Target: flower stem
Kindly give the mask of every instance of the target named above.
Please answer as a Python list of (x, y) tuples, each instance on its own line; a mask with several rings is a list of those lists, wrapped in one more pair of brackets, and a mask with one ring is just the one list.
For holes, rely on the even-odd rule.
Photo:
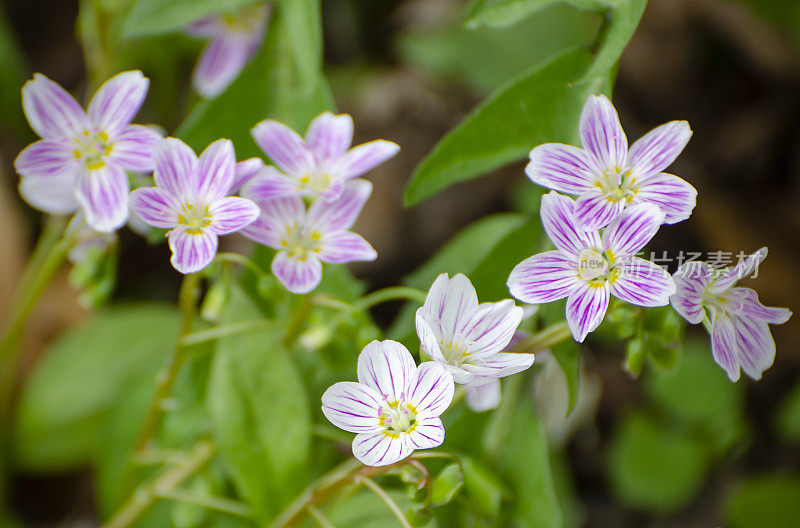
[(269, 328), (269, 323), (263, 319), (257, 319), (221, 325), (183, 335), (180, 339), (180, 343), (184, 346), (189, 346), (215, 340), (222, 338), (262, 329)]
[(366, 310), (378, 304), (395, 300), (409, 300), (418, 302), (420, 304), (424, 304), (426, 299), (427, 293), (415, 288), (403, 286), (396, 286), (394, 287), (389, 287), (375, 291), (361, 298), (353, 303), (354, 309), (362, 311)]
[(412, 528), (402, 511), (396, 503), (387, 492), (371, 479), (365, 476), (360, 476), (356, 479), (356, 483), (362, 483), (365, 485), (383, 500), (386, 505), (390, 508), (397, 518), (403, 528)]
[(202, 441), (197, 443), (184, 461), (166, 470), (159, 476), (153, 480), (144, 484), (134, 491), (128, 500), (122, 507), (102, 528), (127, 528), (135, 524), (138, 519), (163, 496), (173, 491), (186, 480), (197, 472), (214, 456), (214, 445), (207, 441)]
[(264, 275), (264, 271), (256, 264), (251, 260), (244, 256), (235, 253), (223, 252), (216, 255), (214, 259), (217, 262), (227, 262), (239, 264), (247, 268), (251, 271), (258, 277)]
[(320, 526), (322, 528), (335, 528), (331, 522), (327, 519), (321, 511), (309, 503), (306, 508), (311, 515)]
[(560, 321), (550, 325), (523, 341), (519, 346), (517, 351), (522, 352), (531, 353), (541, 351), (567, 340), (572, 337), (570, 329), (566, 321)]
[(248, 518), (252, 518), (252, 513), (249, 507), (239, 502), (225, 498), (206, 494), (201, 494), (179, 489), (156, 491), (158, 498), (166, 499), (200, 506), (204, 508), (221, 512), (234, 516)]

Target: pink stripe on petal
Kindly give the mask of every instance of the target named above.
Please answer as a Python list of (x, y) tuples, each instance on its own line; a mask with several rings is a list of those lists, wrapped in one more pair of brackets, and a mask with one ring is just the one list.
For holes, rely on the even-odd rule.
[(558, 249), (534, 255), (517, 265), (512, 271), (507, 282), (511, 295), (525, 303), (540, 304), (551, 302), (568, 296), (579, 284), (578, 266), (574, 257), (566, 255)]
[(143, 76), (142, 71), (135, 70), (120, 73), (105, 82), (98, 90), (92, 99), (88, 109), (88, 116), (90, 120), (100, 131), (104, 131), (112, 135), (122, 130), (133, 118), (139, 110), (146, 96), (149, 85), (149, 79)]
[(736, 382), (740, 377), (740, 368), (736, 352), (737, 344), (737, 340), (733, 321), (727, 315), (719, 315), (713, 319), (711, 334), (712, 348), (712, 354), (715, 360), (726, 372), (730, 380)]
[(157, 227), (166, 229), (175, 228), (178, 224), (178, 214), (181, 209), (181, 205), (176, 201), (174, 196), (164, 190), (154, 187), (135, 189), (131, 194), (130, 199), (130, 206), (132, 211), (147, 224)]
[(713, 283), (709, 286), (709, 291), (713, 293), (722, 293), (733, 287), (736, 283), (752, 274), (766, 257), (768, 252), (767, 248), (765, 247), (742, 259), (733, 267), (725, 269)]
[(400, 148), (397, 144), (386, 140), (375, 140), (355, 147), (347, 152), (341, 159), (336, 168), (341, 177), (347, 179), (352, 179), (360, 176), (384, 162), (393, 157), (399, 152)]
[(365, 180), (356, 180), (347, 184), (340, 198), (334, 201), (317, 200), (308, 208), (307, 223), (310, 229), (314, 229), (323, 233), (349, 229), (355, 221), (372, 191), (372, 184)]
[(441, 346), (435, 333), (426, 319), (423, 311), (425, 307), (421, 307), (416, 311), (415, 318), (415, 325), (421, 348), (425, 353), (435, 361), (442, 363), (447, 363), (442, 353)]
[(199, 163), (195, 154), (190, 147), (177, 138), (167, 138), (156, 143), (153, 153), (153, 159), (155, 168), (154, 177), (157, 187), (165, 189), (176, 197), (183, 199), (194, 198), (194, 182), (195, 174), (198, 169)]
[(415, 450), (428, 449), (438, 447), (443, 443), (445, 435), (445, 430), (440, 418), (433, 416), (425, 416), (417, 420), (416, 427), (403, 438), (410, 449)]
[(34, 142), (21, 151), (14, 162), (15, 169), (21, 176), (43, 177), (63, 175), (73, 175), (78, 165), (78, 160), (75, 156), (74, 151), (75, 144), (69, 140), (45, 140)]
[(557, 248), (571, 255), (579, 255), (583, 250), (594, 246), (598, 235), (591, 233), (587, 233), (576, 218), (574, 200), (552, 191), (542, 197), (540, 212), (543, 226), (550, 239)]
[(106, 163), (104, 167), (92, 170), (80, 169), (77, 181), (77, 198), (82, 207), (88, 224), (97, 231), (104, 233), (112, 232), (124, 224), (128, 216), (128, 209), (129, 184), (125, 171), (114, 165)]
[(407, 401), (416, 408), (418, 416), (437, 417), (444, 413), (451, 404), (454, 393), (453, 375), (441, 365), (434, 361), (427, 361), (420, 365), (417, 372), (416, 379), (411, 385), (409, 392), (406, 396)]
[(221, 34), (213, 38), (203, 50), (193, 73), (192, 82), (197, 92), (204, 97), (209, 98), (219, 95), (232, 83), (242, 70), (252, 55), (253, 45), (252, 40), (240, 35)]
[(352, 444), (352, 449), (354, 457), (367, 466), (377, 467), (389, 465), (393, 464), (407, 457), (413, 452), (413, 448), (407, 444), (405, 438), (393, 438), (387, 435), (382, 432), (377, 433), (361, 433), (357, 435)]
[(353, 121), (351, 116), (347, 114), (334, 115), (328, 111), (316, 117), (310, 125), (306, 135), (306, 140), (318, 164), (337, 160), (347, 151), (351, 144), (353, 135)]
[(594, 158), (594, 162), (599, 169), (608, 169), (621, 168), (625, 166), (628, 147), (627, 139), (619, 120), (618, 114), (609, 99), (605, 95), (590, 96), (583, 108), (580, 120), (580, 135), (583, 146)]
[(464, 364), (465, 368), (480, 378), (493, 378), (497, 379), (515, 374), (528, 369), (534, 363), (534, 354), (526, 353), (513, 353), (503, 352), (485, 358), (479, 362), (477, 361), (473, 364)]
[(650, 177), (646, 180), (638, 184), (636, 191), (636, 201), (656, 204), (665, 214), (664, 224), (674, 224), (689, 218), (696, 204), (697, 190), (685, 181), (678, 177), (667, 173), (661, 173)]
[(405, 346), (395, 341), (389, 340), (379, 341), (375, 340), (368, 344), (361, 352), (358, 359), (357, 373), (359, 382), (364, 384), (376, 390), (387, 402), (405, 401), (417, 380), (417, 368), (413, 358)]
[(380, 402), (380, 396), (371, 388), (360, 383), (352, 382), (337, 382), (326, 390), (322, 397), (322, 411), (326, 418), (335, 426), (352, 433), (376, 433), (381, 431), (379, 422)]
[(144, 172), (152, 171), (154, 167), (153, 154), (155, 146), (162, 138), (157, 132), (141, 125), (128, 125), (118, 134), (112, 138), (112, 149), (109, 157), (126, 170)]
[(651, 262), (637, 257), (633, 257), (625, 261), (622, 265), (617, 268), (618, 272), (617, 278), (611, 282), (611, 294), (622, 300), (635, 305), (648, 307), (663, 306), (669, 304), (669, 298), (676, 293), (676, 286), (674, 280), (665, 269)]
[(252, 240), (276, 249), (283, 247), (281, 240), (300, 226), (305, 213), (305, 205), (300, 197), (280, 198), (259, 202), (260, 214), (256, 220), (242, 229), (241, 233)]
[(468, 407), (475, 412), (484, 412), (498, 407), (501, 401), (501, 385), (499, 379), (491, 379), (491, 381), (477, 385), (468, 385), (465, 387), (466, 391), (466, 402)]
[(320, 250), (319, 257), (323, 262), (337, 264), (358, 261), (371, 261), (377, 259), (377, 254), (373, 247), (362, 237), (355, 233), (348, 231), (341, 231), (325, 234), (320, 240)]
[(671, 121), (652, 130), (635, 142), (631, 147), (628, 154), (628, 163), (638, 178), (643, 178), (660, 173), (675, 161), (677, 157), (683, 150), (692, 136), (692, 131), (687, 121)]
[(89, 128), (90, 124), (83, 110), (73, 97), (60, 86), (42, 74), (36, 73), (32, 80), (27, 81), (22, 89), (22, 106), (27, 119), (32, 129), (44, 139), (74, 138)]
[(219, 139), (208, 146), (199, 157), (199, 166), (196, 175), (195, 183), (196, 187), (195, 195), (201, 202), (208, 203), (221, 199), (227, 195), (233, 181), (236, 163), (234, 150), (232, 142), (227, 139)]
[(191, 233), (186, 228), (180, 227), (175, 229), (168, 234), (169, 245), (172, 252), (171, 263), (176, 270), (184, 274), (194, 273), (203, 269), (212, 262), (217, 252), (218, 240), (217, 235), (207, 230), (200, 233)]
[(52, 176), (32, 176), (22, 177), (19, 186), (19, 191), (24, 200), (33, 207), (48, 214), (61, 215), (71, 214), (80, 208), (76, 195), (77, 178), (74, 170), (73, 173), (65, 173)]
[(624, 210), (626, 203), (625, 199), (616, 200), (608, 197), (601, 189), (595, 187), (578, 197), (575, 203), (575, 214), (577, 219), (585, 230), (596, 230), (606, 226), (619, 215)]
[(476, 290), (464, 274), (456, 274), (452, 279), (446, 274), (440, 274), (428, 292), (424, 306), (418, 310), (417, 317), (423, 317), (434, 332), (439, 340), (446, 342), (452, 341), (460, 327), (464, 325), (479, 306)]
[(584, 283), (568, 297), (566, 305), (566, 318), (573, 336), (578, 343), (583, 342), (586, 336), (600, 325), (607, 310), (610, 296), (608, 283), (598, 287)]
[(265, 168), (264, 162), (259, 158), (254, 157), (237, 163), (236, 162), (233, 181), (229, 190), (229, 194), (235, 194), (260, 171)]
[(252, 129), (251, 133), (257, 144), (282, 171), (291, 176), (300, 177), (315, 168), (314, 158), (304, 140), (295, 132), (282, 123), (272, 120), (263, 120)]
[(299, 196), (302, 192), (297, 180), (285, 175), (272, 166), (267, 166), (257, 173), (242, 189), (242, 195), (258, 203), (267, 200), (278, 198), (294, 196)]
[(757, 293), (753, 290), (748, 288), (734, 288), (740, 292), (743, 303), (741, 316), (759, 319), (770, 324), (782, 324), (788, 321), (792, 314), (789, 309), (783, 308), (766, 307), (759, 301)]
[(652, 204), (637, 204), (627, 208), (613, 221), (609, 225), (603, 233), (602, 239), (604, 247), (612, 251), (616, 258), (632, 256), (639, 252), (655, 235), (663, 222), (664, 214), (658, 207)]
[(290, 256), (286, 251), (280, 251), (274, 258), (271, 265), (272, 272), (285, 287), (289, 291), (296, 294), (304, 294), (309, 292), (316, 288), (320, 281), (322, 276), (322, 266), (319, 260), (316, 256), (310, 255), (303, 259)]
[(256, 220), (259, 216), (260, 210), (256, 204), (248, 199), (236, 197), (227, 197), (213, 203), (209, 209), (211, 217), (211, 223), (208, 228), (213, 232), (219, 235), (229, 234), (239, 230)]
[(513, 337), (522, 319), (523, 313), (522, 308), (516, 306), (512, 300), (508, 299), (493, 303), (483, 303), (459, 325), (457, 332), (463, 336), (462, 344), (466, 346), (471, 358), (478, 357), (482, 358), (504, 350)]
[(527, 175), (533, 182), (556, 191), (571, 194), (581, 194), (589, 190), (594, 185), (596, 178), (591, 174), (594, 170), (587, 156), (583, 150), (574, 146), (555, 143), (547, 143), (533, 149), (530, 154), (530, 161), (526, 167), (525, 171)]
[(695, 324), (701, 323), (706, 316), (703, 303), (706, 287), (713, 277), (713, 269), (706, 262), (691, 262), (681, 266), (673, 276), (676, 287), (676, 293), (669, 299), (673, 308), (690, 323)]
[(776, 347), (767, 323), (762, 320), (739, 316), (734, 319), (738, 352), (738, 357), (741, 367), (749, 377), (755, 380), (761, 379), (762, 373), (774, 364)]

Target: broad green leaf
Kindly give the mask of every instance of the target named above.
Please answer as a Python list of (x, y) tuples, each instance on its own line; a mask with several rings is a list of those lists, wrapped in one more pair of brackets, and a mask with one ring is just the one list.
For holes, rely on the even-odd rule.
[(699, 491), (705, 479), (710, 463), (710, 456), (706, 446), (694, 438), (661, 426), (642, 414), (627, 415), (618, 427), (610, 446), (608, 466), (612, 487), (621, 500), (632, 507), (662, 513), (675, 512), (692, 500)]
[(154, 303), (141, 303), (134, 305), (116, 306), (98, 314), (86, 323), (58, 340), (50, 346), (23, 389), (17, 413), (14, 434), (15, 462), (24, 470), (45, 471), (72, 469), (86, 463), (96, 448), (98, 435), (108, 412), (130, 383), (142, 376), (152, 376), (162, 366), (174, 347), (179, 327), (179, 315), (173, 307)]
[(729, 502), (727, 510), (727, 517), (730, 528), (793, 528), (797, 526), (800, 518), (800, 477), (796, 473), (789, 475), (765, 475), (753, 478), (745, 483), (734, 493)]
[(162, 33), (181, 31), (189, 24), (206, 16), (218, 13), (229, 12), (256, 0), (135, 0), (124, 23), (123, 34), (127, 37), (138, 37)]
[(583, 49), (575, 49), (561, 54), (543, 66), (538, 66), (531, 71), (497, 89), (459, 125), (448, 133), (420, 163), (406, 189), (404, 198), (406, 206), (413, 206), (450, 185), (473, 178), (490, 170), (524, 157), (538, 144), (550, 141), (570, 142), (575, 133), (581, 108), (587, 96), (599, 87), (593, 83), (574, 83), (586, 71), (591, 61), (591, 54)]
[[(276, 324), (274, 329), (252, 332), (219, 340), (212, 366), (207, 403), (211, 412), (214, 438), (220, 454), (239, 493), (263, 522), (269, 520), (307, 484), (307, 469), (310, 455), (311, 419), (308, 398), (299, 372), (281, 341), (283, 330)], [(259, 317), (260, 312), (237, 287), (221, 319), (222, 324)]]
[(605, 30), (605, 35), (602, 46), (585, 78), (587, 80), (605, 76), (615, 65), (634, 33), (637, 27), (647, 3), (647, 0), (616, 0), (613, 8), (610, 12), (611, 21)]
[(320, 7), (320, 0), (282, 0), (279, 5), (280, 14), (285, 20), (290, 45), (302, 87), (307, 90), (313, 90), (318, 81), (322, 65), (322, 25)]
[(800, 442), (800, 384), (798, 384), (790, 393), (783, 402), (780, 407), (776, 419), (777, 430), (784, 440), (797, 443)]
[(502, 497), (507, 494), (499, 478), (488, 469), (469, 456), (458, 455), (461, 460), (463, 469), (465, 490), (476, 506), (484, 513), (490, 516), (495, 517), (499, 514)]
[(441, 471), (434, 479), (432, 484), (431, 503), (432, 507), (438, 507), (447, 504), (453, 500), (464, 485), (465, 477), (458, 463), (454, 463), (444, 467)]
[(560, 3), (568, 3), (579, 9), (604, 9), (615, 0), (476, 0), (469, 8), (466, 23), (468, 27), (475, 28), (484, 25), (501, 27), (511, 25), (553, 4)]

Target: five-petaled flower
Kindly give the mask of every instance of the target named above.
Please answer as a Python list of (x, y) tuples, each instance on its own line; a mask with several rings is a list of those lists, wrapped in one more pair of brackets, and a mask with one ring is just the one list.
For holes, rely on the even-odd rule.
[(194, 36), (211, 38), (201, 55), (192, 76), (192, 82), (197, 92), (205, 97), (213, 97), (224, 91), (236, 78), (264, 41), (270, 10), (269, 4), (258, 3), (245, 6), (234, 12), (217, 14), (192, 23), (186, 30)]
[(486, 394), (476, 390), (472, 396), (476, 402), (486, 399), (488, 406), (498, 392), (497, 379), (520, 372), (530, 367), (534, 360), (534, 354), (503, 352), (513, 338), (523, 316), (523, 309), (509, 299), (498, 302), (488, 302), (479, 304), (475, 288), (464, 274), (457, 274), (452, 279), (446, 274), (440, 274), (430, 289), (425, 304), (416, 311), (416, 327), (423, 351), (436, 362), (441, 364), (452, 373), (455, 382), (472, 388), (488, 384), (492, 387), (484, 387)]
[(33, 207), (52, 214), (68, 214), (82, 208), (89, 225), (97, 231), (109, 233), (123, 225), (128, 215), (129, 184), (126, 170), (146, 172), (153, 169), (152, 155), (153, 147), (159, 137), (155, 132), (143, 126), (129, 124), (144, 100), (150, 82), (139, 70), (119, 73), (100, 87), (85, 112), (69, 93), (42, 74), (36, 74), (22, 89), (23, 109), (32, 129), (43, 138), (24, 149), (15, 160), (15, 168), (21, 176), (20, 193)]
[(442, 444), (445, 433), (440, 416), (450, 405), (454, 392), (453, 376), (437, 362), (424, 362), (417, 368), (409, 351), (399, 342), (387, 340), (369, 343), (359, 355), (357, 368), (358, 382), (337, 382), (322, 395), (322, 411), (329, 421), (339, 428), (357, 434), (352, 445), (353, 455), (366, 466), (381, 466), (392, 464), (409, 456), (414, 450), (434, 448)]
[(647, 307), (668, 305), (669, 297), (676, 292), (674, 282), (667, 271), (653, 263), (635, 256), (654, 236), (664, 219), (664, 213), (651, 203), (630, 206), (601, 233), (597, 230), (585, 231), (577, 219), (575, 202), (567, 197), (552, 191), (542, 198), (541, 217), (545, 230), (557, 249), (532, 256), (516, 266), (507, 281), (512, 295), (523, 302), (537, 304), (550, 302), (566, 297), (566, 318), (575, 339), (580, 342), (601, 323), (607, 310), (611, 294), (629, 303)]
[(353, 120), (349, 114), (336, 115), (326, 112), (316, 117), (309, 127), (305, 139), (282, 123), (272, 120), (263, 120), (253, 128), (252, 134), (256, 142), (277, 167), (268, 166), (250, 182), (248, 193), (253, 199), (261, 200), (283, 196), (304, 195), (321, 196), (327, 200), (335, 200), (340, 196), (347, 181), (360, 176), (397, 154), (400, 146), (388, 140), (374, 140), (350, 149), (353, 135)]
[(689, 218), (696, 203), (696, 190), (681, 178), (663, 172), (677, 157), (689, 141), (692, 132), (687, 121), (671, 121), (654, 129), (638, 140), (628, 150), (628, 142), (615, 109), (606, 96), (589, 96), (580, 119), (580, 135), (583, 148), (557, 143), (549, 143), (538, 146), (531, 151), (526, 173), (533, 182), (557, 191), (578, 196), (575, 207), (576, 216), (586, 229), (598, 229), (607, 225), (631, 203), (654, 203), (665, 213), (664, 223), (673, 224)]
[(196, 272), (207, 266), (217, 253), (218, 236), (238, 231), (255, 220), (259, 213), (259, 208), (249, 199), (228, 196), (234, 177), (236, 161), (233, 146), (229, 140), (221, 139), (208, 146), (198, 159), (192, 149), (176, 138), (166, 138), (156, 145), (153, 156), (155, 164), (154, 177), (157, 186), (137, 189), (131, 193), (131, 206), (134, 212), (150, 225), (171, 230), (167, 234), (172, 252), (172, 264), (180, 272), (186, 274)]
[(760, 379), (763, 372), (773, 364), (776, 349), (768, 324), (784, 324), (791, 315), (791, 311), (785, 308), (764, 307), (753, 289), (734, 286), (739, 280), (751, 274), (767, 255), (767, 248), (762, 248), (736, 265), (716, 273), (707, 262), (690, 262), (680, 267), (674, 275), (677, 291), (670, 299), (673, 308), (692, 324), (704, 322), (711, 335), (712, 351), (715, 360), (726, 372), (731, 381), (738, 381), (741, 369), (754, 380)]
[(303, 199), (299, 196), (260, 200), (247, 192), (249, 186), (245, 186), (244, 195), (255, 200), (261, 209), (258, 219), (242, 230), (243, 234), (252, 240), (278, 250), (271, 266), (273, 272), (289, 291), (300, 294), (310, 292), (319, 284), (322, 274), (322, 262), (338, 264), (356, 261), (370, 261), (376, 258), (377, 254), (370, 244), (359, 235), (348, 230), (353, 225), (372, 189), (371, 183), (365, 180), (357, 180), (348, 183), (340, 197), (334, 201), (317, 200), (306, 209)]

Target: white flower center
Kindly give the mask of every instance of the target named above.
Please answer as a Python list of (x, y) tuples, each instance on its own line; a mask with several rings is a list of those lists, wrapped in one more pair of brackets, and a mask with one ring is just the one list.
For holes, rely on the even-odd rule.
[(331, 178), (329, 172), (325, 170), (319, 170), (307, 173), (300, 178), (299, 182), (304, 187), (320, 193), (325, 192), (330, 186)]
[(451, 365), (458, 367), (465, 363), (469, 354), (464, 346), (460, 343), (451, 339), (448, 343), (443, 338), (440, 342), (442, 353), (446, 361)]
[(636, 181), (635, 177), (631, 175), (631, 171), (628, 167), (623, 169), (616, 167), (602, 172), (597, 181), (595, 186), (599, 187), (606, 197), (615, 201), (625, 200), (628, 202), (632, 202), (635, 196), (637, 190), (635, 186)]
[(103, 131), (94, 133), (86, 130), (81, 135), (75, 138), (77, 146), (73, 152), (75, 158), (81, 160), (87, 169), (99, 169), (105, 167), (105, 157), (111, 153), (113, 148), (113, 144), (109, 142), (109, 135)]
[(208, 206), (199, 204), (190, 204), (186, 203), (183, 207), (182, 211), (178, 216), (179, 223), (188, 227), (187, 232), (191, 234), (201, 234), (212, 222), (212, 218)]
[(313, 231), (309, 233), (304, 229), (296, 228), (289, 228), (285, 237), (281, 239), (281, 245), (292, 257), (303, 260), (311, 253), (318, 253), (320, 250), (320, 243), (321, 235), (318, 231)]
[(220, 20), (225, 27), (227, 31), (241, 34), (248, 35), (257, 31), (262, 23), (263, 13), (261, 6), (247, 6), (232, 13), (227, 13), (220, 16)]
[(379, 414), (380, 425), (386, 428), (386, 433), (390, 435), (397, 435), (411, 432), (416, 425), (416, 419), (417, 409), (407, 403), (395, 401), (396, 402), (384, 402)]
[(578, 270), (580, 278), (588, 282), (599, 285), (613, 278), (614, 267), (613, 256), (607, 253), (606, 254), (594, 249), (585, 249), (580, 253), (578, 263)]

